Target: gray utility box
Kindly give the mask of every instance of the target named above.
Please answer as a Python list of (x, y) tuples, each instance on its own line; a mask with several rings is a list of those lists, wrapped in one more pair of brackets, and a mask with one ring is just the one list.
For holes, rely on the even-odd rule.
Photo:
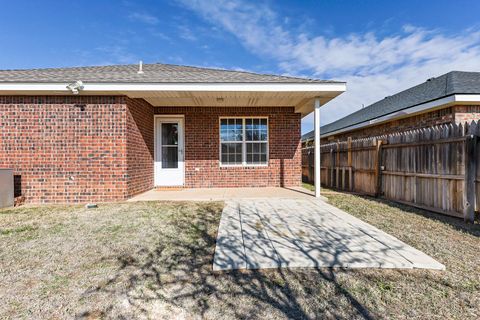
[(14, 184), (13, 169), (0, 169), (0, 208), (11, 207), (14, 205)]

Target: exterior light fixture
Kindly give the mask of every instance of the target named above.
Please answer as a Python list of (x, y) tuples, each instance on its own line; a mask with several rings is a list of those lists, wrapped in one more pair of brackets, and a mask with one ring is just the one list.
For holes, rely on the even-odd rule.
[(68, 89), (75, 95), (79, 94), (80, 91), (84, 89), (83, 82), (79, 80), (77, 81), (69, 84), (65, 87)]

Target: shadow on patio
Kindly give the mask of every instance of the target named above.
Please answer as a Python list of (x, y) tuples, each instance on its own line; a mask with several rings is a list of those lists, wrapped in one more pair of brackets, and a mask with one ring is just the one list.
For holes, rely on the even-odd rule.
[(230, 271), (226, 272), (212, 272), (212, 266), (217, 227), (219, 220), (218, 212), (213, 211), (204, 213), (200, 219), (193, 219), (187, 216), (179, 218), (175, 228), (177, 234), (165, 235), (154, 249), (139, 248), (137, 252), (118, 256), (118, 269), (114, 277), (83, 293), (85, 298), (91, 295), (106, 295), (110, 301), (109, 306), (100, 310), (91, 309), (79, 314), (77, 318), (113, 317), (124, 318), (171, 318), (183, 316), (188, 317), (195, 315), (211, 318), (293, 318), (297, 319), (328, 318), (359, 318), (370, 319), (375, 318), (370, 312), (337, 278), (337, 273), (349, 272), (330, 269), (283, 269)]

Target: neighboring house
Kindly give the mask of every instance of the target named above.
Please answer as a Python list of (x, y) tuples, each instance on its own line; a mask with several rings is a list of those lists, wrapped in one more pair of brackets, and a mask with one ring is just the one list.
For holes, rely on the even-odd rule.
[(243, 187), (298, 186), (301, 182), (301, 157), (300, 142), (301, 118), (313, 111), (318, 115), (320, 106), (345, 91), (345, 83), (233, 71), (159, 64), (111, 66), (0, 71), (0, 168), (14, 168), (16, 195), (23, 195), (29, 203), (108, 201), (123, 200), (158, 186), (205, 187)]
[[(429, 79), (423, 83), (391, 96), (385, 98), (336, 121), (321, 127), (320, 131), (322, 142), (341, 140), (345, 140), (349, 137), (355, 139), (422, 128), (434, 125), (465, 122), (480, 119), (480, 72), (467, 72), (453, 71), (438, 77)], [(313, 131), (302, 136), (302, 141), (307, 142), (315, 139)]]

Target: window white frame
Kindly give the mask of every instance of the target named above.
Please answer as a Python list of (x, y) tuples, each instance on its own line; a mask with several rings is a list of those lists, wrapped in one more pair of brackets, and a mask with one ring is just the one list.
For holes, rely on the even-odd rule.
[[(220, 116), (218, 121), (219, 125), (218, 129), (219, 151), (219, 161), (220, 167), (268, 167), (269, 163), (269, 142), (270, 138), (269, 127), (269, 120), (268, 116)], [(242, 164), (227, 164), (222, 163), (222, 151), (221, 128), (221, 121), (225, 119), (242, 119), (242, 141), (236, 142), (242, 145)], [(267, 119), (267, 141), (246, 141), (246, 119)], [(266, 143), (266, 163), (248, 164), (246, 160), (247, 146), (246, 148), (247, 143)], [(222, 143), (229, 143), (227, 140)], [(236, 143), (233, 140), (232, 143)]]

